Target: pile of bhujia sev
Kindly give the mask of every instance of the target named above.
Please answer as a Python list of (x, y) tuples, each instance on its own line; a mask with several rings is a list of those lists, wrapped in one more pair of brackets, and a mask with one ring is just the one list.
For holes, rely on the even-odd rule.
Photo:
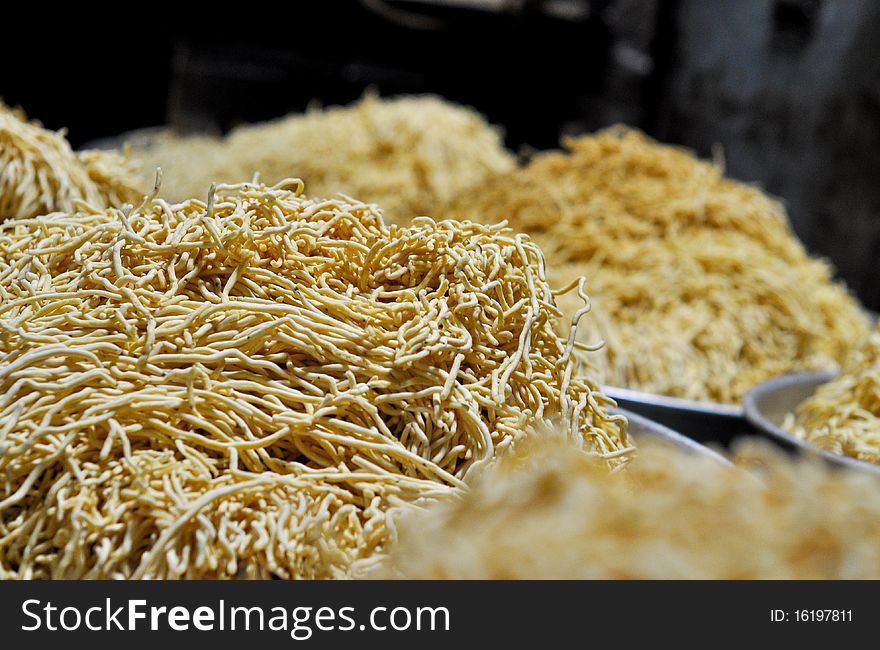
[(698, 160), (687, 151), (655, 143), (638, 132), (617, 128), (564, 142), (568, 151), (537, 154), (523, 169), (496, 178), (460, 196), (441, 213), (485, 221), (508, 220), (515, 229), (531, 233), (546, 252), (551, 284), (566, 284), (571, 277), (586, 275), (595, 310), (583, 335), (590, 341), (605, 340), (604, 350), (592, 360), (604, 383), (686, 398), (736, 404), (753, 385), (789, 371), (835, 367), (844, 361), (848, 351), (868, 334), (868, 324), (857, 302), (834, 280), (828, 263), (810, 258), (790, 228), (783, 207), (760, 190), (725, 178), (721, 166)]
[(370, 95), (350, 106), (311, 110), (266, 123), (240, 126), (224, 137), (162, 135), (132, 138), (133, 157), (138, 160), (143, 182), (151, 182), (156, 166), (166, 172), (161, 195), (174, 201), (204, 195), (204, 188), (216, 181), (235, 182), (250, 181), (256, 171), (264, 182), (272, 183), (291, 176), (302, 178), (314, 195), (327, 196), (340, 192), (380, 205), (386, 217), (404, 224), (413, 216), (438, 214), (431, 211), (437, 206), (494, 175), (515, 169), (515, 157), (504, 148), (500, 132), (475, 111), (432, 96), (404, 96), (386, 100)]
[(469, 491), (408, 514), (398, 522), (398, 543), (372, 577), (418, 579), (880, 579), (880, 479), (866, 473), (836, 470), (815, 461), (791, 458), (762, 445), (739, 443), (734, 452), (740, 467), (725, 466), (716, 459), (640, 440), (638, 455), (623, 473), (611, 474), (561, 440), (535, 438), (471, 477)]
[(794, 434), (830, 452), (874, 463), (880, 463), (880, 330), (874, 330), (866, 342), (854, 351), (838, 376), (828, 383), (819, 387), (815, 394), (799, 405), (794, 413), (788, 415), (783, 426)]
[[(0, 224), (0, 578), (197, 578), (242, 577), (320, 578), (358, 575), (370, 567), (394, 539), (394, 512), (459, 489), (470, 472), (536, 427), (561, 426), (576, 445), (614, 469), (624, 466), (631, 453), (624, 418), (607, 412), (610, 403), (582, 373), (575, 349), (576, 319), (565, 337), (557, 334), (560, 315), (546, 281), (541, 250), (528, 238), (504, 227), (418, 218), (408, 227), (387, 226), (375, 206), (348, 199), (306, 198), (301, 181), (287, 180), (270, 187), (255, 183), (214, 186), (207, 199), (171, 204), (151, 194), (135, 207), (96, 209), (81, 205), (78, 210)], [(587, 300), (581, 282), (571, 288)]]
[(24, 218), (73, 209), (75, 201), (80, 200), (97, 207), (120, 206), (127, 202), (136, 200), (144, 194), (139, 190), (134, 167), (124, 156), (111, 152), (96, 151), (74, 152), (63, 133), (47, 130), (38, 123), (28, 121), (23, 111), (12, 109), (0, 102), (0, 221), (9, 218)]

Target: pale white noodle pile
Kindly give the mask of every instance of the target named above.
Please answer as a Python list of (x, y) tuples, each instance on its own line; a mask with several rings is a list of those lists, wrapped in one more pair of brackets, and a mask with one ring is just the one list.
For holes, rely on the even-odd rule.
[(214, 181), (236, 182), (249, 181), (256, 172), (268, 183), (292, 176), (301, 177), (315, 195), (330, 196), (340, 192), (379, 204), (390, 218), (403, 222), (416, 215), (438, 214), (432, 210), (465, 189), (478, 185), (493, 175), (514, 169), (516, 159), (504, 149), (500, 133), (474, 111), (431, 96), (410, 96), (384, 100), (369, 95), (352, 106), (312, 110), (267, 123), (239, 127), (222, 139), (203, 136), (178, 137), (168, 134), (132, 142), (134, 156), (140, 160), (142, 181), (152, 183), (156, 166), (164, 170), (163, 196), (176, 201), (204, 194), (204, 188)]

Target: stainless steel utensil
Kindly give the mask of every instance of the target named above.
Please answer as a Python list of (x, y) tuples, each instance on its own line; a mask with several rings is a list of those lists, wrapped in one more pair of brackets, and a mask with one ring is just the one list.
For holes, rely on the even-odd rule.
[(788, 374), (778, 377), (758, 385), (747, 394), (744, 401), (744, 410), (746, 419), (760, 432), (786, 448), (798, 450), (821, 457), (831, 463), (840, 466), (847, 467), (880, 475), (880, 466), (824, 450), (803, 439), (797, 437), (782, 428), (784, 417), (814, 393), (818, 387), (834, 378), (836, 373), (832, 371), (817, 371)]

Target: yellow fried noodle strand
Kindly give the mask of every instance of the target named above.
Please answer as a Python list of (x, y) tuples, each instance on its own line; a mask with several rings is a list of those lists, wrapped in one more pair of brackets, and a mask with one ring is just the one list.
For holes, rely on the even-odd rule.
[(874, 463), (880, 463), (880, 330), (874, 330), (866, 342), (854, 351), (838, 377), (817, 389), (814, 395), (800, 404), (793, 414), (789, 414), (784, 425), (790, 432), (815, 444), (821, 448), (835, 453)]
[(134, 202), (142, 199), (131, 163), (122, 155), (110, 152), (92, 151), (77, 153), (73, 152), (63, 133), (46, 130), (37, 123), (28, 122), (21, 110), (13, 110), (0, 103), (0, 220), (19, 217), (26, 218), (58, 211), (71, 211), (76, 200), (82, 200), (99, 207), (120, 206), (127, 202)]
[(61, 213), (0, 224), (0, 575), (9, 578), (344, 577), (368, 568), (394, 537), (393, 513), (400, 507), (459, 489), (470, 470), (522, 437), (527, 429), (559, 421), (578, 446), (620, 468), (630, 453), (623, 417), (608, 414), (609, 401), (582, 375), (572, 338), (556, 335), (560, 315), (546, 282), (541, 251), (529, 238), (503, 227), (418, 218), (407, 228), (386, 225), (374, 206), (347, 199), (308, 199), (298, 179), (274, 185), (218, 185), (207, 200), (171, 204), (151, 194), (138, 207)]
[[(687, 398), (736, 404), (750, 387), (791, 370), (834, 367), (844, 361), (848, 350), (867, 335), (867, 322), (854, 298), (832, 280), (832, 269), (824, 262), (810, 258), (790, 228), (783, 207), (757, 189), (725, 178), (719, 166), (697, 160), (686, 151), (656, 144), (638, 132), (616, 129), (566, 141), (567, 152), (538, 154), (526, 167), (462, 194), (444, 213), (493, 222), (507, 218), (513, 227), (532, 234), (548, 255), (551, 285), (565, 285), (573, 277), (585, 275), (595, 313), (583, 331), (587, 341), (605, 340), (606, 346), (594, 360), (605, 383)], [(580, 305), (559, 303), (569, 315)]]

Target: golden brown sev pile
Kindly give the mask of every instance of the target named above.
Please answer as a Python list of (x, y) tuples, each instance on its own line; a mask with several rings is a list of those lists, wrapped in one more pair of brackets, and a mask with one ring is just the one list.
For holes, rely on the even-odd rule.
[(351, 106), (312, 110), (267, 123), (241, 126), (222, 139), (203, 136), (178, 137), (168, 133), (141, 141), (133, 140), (134, 156), (140, 160), (142, 181), (152, 183), (156, 166), (164, 169), (163, 196), (176, 201), (200, 195), (213, 181), (236, 182), (250, 181), (256, 171), (262, 180), (272, 183), (291, 176), (301, 177), (316, 196), (330, 196), (340, 192), (380, 205), (388, 217), (403, 223), (412, 216), (433, 214), (432, 209), (464, 190), (479, 185), (490, 176), (514, 169), (516, 159), (504, 149), (499, 129), (493, 128), (476, 111), (430, 96), (408, 96), (385, 100), (370, 95)]
[(606, 413), (609, 402), (581, 373), (573, 350), (576, 322), (568, 338), (556, 335), (559, 314), (544, 277), (542, 251), (525, 236), (498, 226), (418, 218), (407, 228), (386, 225), (374, 206), (347, 199), (306, 199), (298, 179), (274, 185), (219, 185), (207, 200), (171, 204), (152, 195), (136, 208), (79, 210), (0, 224), (0, 578), (344, 577), (362, 572), (394, 537), (392, 514), (400, 506), (457, 489), (469, 472), (524, 435), (525, 430), (559, 422), (580, 447), (617, 467), (630, 453), (623, 418)]
[[(35, 122), (28, 122), (22, 110), (13, 110), (0, 102), (0, 220), (8, 218), (25, 218), (57, 211), (71, 211), (78, 199), (97, 207), (120, 206), (124, 203), (140, 200), (144, 194), (138, 191), (133, 168), (123, 155), (110, 152), (90, 151), (77, 153), (72, 150), (63, 132), (51, 132)], [(153, 185), (151, 180), (145, 187)]]
[(789, 414), (783, 426), (791, 432), (827, 451), (874, 463), (880, 463), (880, 330), (874, 330), (866, 342), (853, 352), (837, 378), (819, 387), (814, 395), (799, 405), (793, 414)]
[(618, 128), (566, 141), (567, 152), (541, 153), (520, 170), (497, 178), (459, 196), (443, 214), (464, 216), (487, 222), (508, 219), (514, 228), (533, 234), (547, 254), (551, 284), (565, 284), (570, 277), (584, 275), (596, 309), (584, 334), (591, 340), (604, 339), (605, 349), (594, 361), (604, 383), (687, 398), (735, 403), (756, 383), (792, 370), (834, 367), (845, 359), (848, 350), (866, 336), (868, 327), (856, 301), (833, 278), (827, 263), (810, 258), (791, 230), (782, 206), (757, 189), (725, 178), (719, 166), (698, 160), (685, 150), (659, 145), (638, 132)]
[(789, 458), (762, 446), (740, 446), (737, 453), (747, 470), (726, 467), (711, 458), (684, 454), (679, 450), (640, 441), (638, 455), (623, 474), (609, 474), (590, 459), (558, 441), (520, 445), (512, 456), (473, 475), (467, 493), (432, 505), (426, 511), (409, 514), (399, 522), (399, 542), (373, 576), (418, 579), (859, 579), (880, 577), (880, 480), (868, 474), (831, 470), (827, 465)]

